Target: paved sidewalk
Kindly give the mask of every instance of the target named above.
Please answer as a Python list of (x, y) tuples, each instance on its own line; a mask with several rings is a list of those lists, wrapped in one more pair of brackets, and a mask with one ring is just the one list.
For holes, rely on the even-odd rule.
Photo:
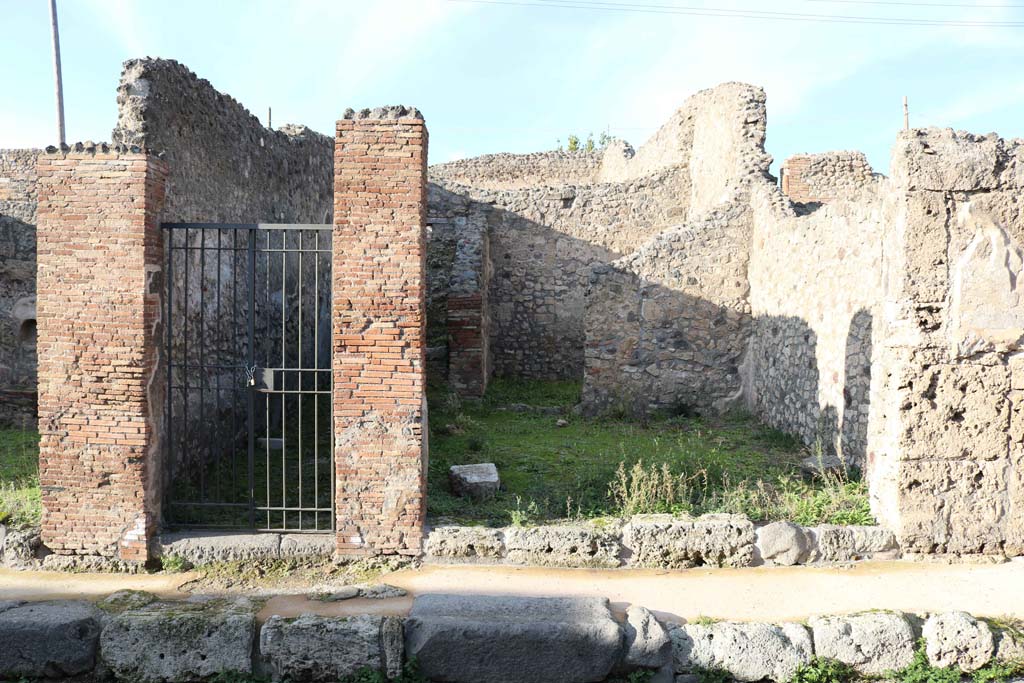
[[(847, 568), (796, 567), (792, 568), (694, 569), (681, 571), (549, 569), (502, 566), (427, 566), (384, 575), (378, 580), (407, 590), (411, 594), (403, 598), (383, 600), (356, 599), (338, 602), (311, 601), (298, 594), (272, 598), (260, 615), (294, 616), (306, 612), (334, 615), (407, 613), (414, 596), (432, 592), (493, 595), (608, 597), (616, 608), (624, 610), (628, 604), (640, 604), (666, 618), (691, 620), (698, 617), (758, 621), (802, 620), (817, 614), (838, 614), (874, 609), (890, 609), (918, 613), (961, 609), (977, 616), (1024, 616), (1024, 560), (998, 564), (951, 564), (901, 561), (860, 563)], [(50, 572), (19, 572), (0, 570), (0, 599), (98, 598), (123, 588), (146, 590), (168, 598), (186, 597), (178, 588), (195, 576), (191, 574), (122, 575), (110, 574), (65, 574)]]

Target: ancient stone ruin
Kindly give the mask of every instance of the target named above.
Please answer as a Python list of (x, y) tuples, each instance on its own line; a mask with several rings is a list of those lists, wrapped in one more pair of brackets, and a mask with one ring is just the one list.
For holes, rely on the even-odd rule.
[[(584, 414), (745, 411), (819, 449), (823, 458), (864, 469), (875, 513), (906, 553), (1024, 555), (1023, 311), (1016, 283), (1024, 265), (1024, 142), (940, 129), (899, 132), (888, 178), (874, 172), (859, 152), (799, 155), (783, 163), (781, 188), (768, 169), (766, 95), (757, 87), (731, 82), (696, 93), (639, 149), (616, 140), (601, 151), (492, 155), (426, 167), (428, 134), (415, 109), (389, 108), (346, 113), (332, 139), (297, 125), (269, 131), (236, 102), (173, 61), (136, 60), (126, 63), (118, 93), (119, 116), (110, 143), (0, 152), (0, 419), (17, 424), (34, 418), (36, 389), (42, 442), (43, 541), (55, 554), (147, 559), (170, 504), (192, 494), (193, 509), (212, 495), (206, 478), (184, 492), (171, 489), (174, 467), (214, 474), (199, 448), (170, 427), (245, 443), (267, 460), (260, 476), (272, 481), (272, 454), (285, 449), (284, 414), (305, 409), (330, 426), (322, 465), (301, 503), (268, 491), (257, 506), (274, 531), (326, 531), (337, 553), (421, 553), (425, 487), (424, 375), (428, 359), (464, 397), (481, 397), (491, 377), (582, 378)], [(208, 321), (226, 318), (221, 304), (234, 283), (267, 290), (226, 310), (253, 326), (244, 343)], [(260, 357), (272, 334), (297, 343), (277, 361)], [(192, 356), (178, 323), (211, 342), (210, 355)], [(258, 394), (244, 411), (233, 387), (243, 380)], [(307, 296), (305, 284), (325, 273), (326, 289)], [(248, 231), (231, 243), (226, 223)], [(303, 394), (330, 396), (323, 408)]]

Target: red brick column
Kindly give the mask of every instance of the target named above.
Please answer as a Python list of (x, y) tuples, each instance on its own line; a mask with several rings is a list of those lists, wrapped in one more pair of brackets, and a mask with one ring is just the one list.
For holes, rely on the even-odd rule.
[(426, 463), (425, 340), (425, 238), (427, 131), (419, 111), (398, 107), (351, 113), (337, 123), (333, 247), (333, 342), (337, 540), (338, 554), (420, 553), (425, 512)]
[(158, 368), (162, 246), (157, 215), (164, 198), (165, 164), (144, 154), (76, 146), (81, 151), (42, 154), (39, 160), (38, 253), (38, 319), (40, 463), (43, 508), (42, 540), (55, 554), (99, 555), (143, 562), (149, 557), (149, 543), (158, 521), (158, 482), (163, 386)]

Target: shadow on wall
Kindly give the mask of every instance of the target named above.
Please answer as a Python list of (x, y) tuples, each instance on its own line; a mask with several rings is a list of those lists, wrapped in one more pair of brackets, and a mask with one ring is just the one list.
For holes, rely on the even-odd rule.
[[(449, 377), (454, 359), (463, 350), (455, 345), (463, 342), (452, 334), (454, 316), (464, 314), (449, 307), (450, 300), (474, 293), (483, 298), (480, 325), (487, 337), (486, 360), (481, 360), (481, 371), (503, 377), (557, 379), (579, 379), (583, 376), (585, 336), (585, 292), (594, 268), (606, 266), (621, 255), (615, 251), (553, 229), (512, 210), (494, 205), (431, 183), (430, 188), (431, 243), (428, 252), (428, 282), (427, 311), (428, 338), (433, 345), (448, 344)], [(557, 210), (572, 208), (562, 204), (573, 200), (557, 199)]]
[(583, 409), (586, 414), (617, 413), (640, 417), (657, 411), (675, 415), (712, 414), (725, 409), (739, 394), (741, 384), (740, 365), (750, 332), (751, 319), (749, 314), (641, 278), (614, 265), (595, 268), (593, 285), (588, 293), (586, 364), (586, 375), (583, 393)]
[[(818, 449), (826, 464), (839, 458), (844, 465), (864, 468), (865, 462), (870, 396), (873, 316), (869, 310), (859, 309), (849, 322), (845, 346), (845, 368), (841, 381), (837, 373), (831, 377), (820, 377), (818, 336), (808, 323), (799, 317), (783, 316), (762, 316), (755, 318), (748, 360), (750, 399), (754, 413), (770, 426), (796, 435), (808, 445)], [(842, 401), (828, 402), (826, 396), (841, 396)]]

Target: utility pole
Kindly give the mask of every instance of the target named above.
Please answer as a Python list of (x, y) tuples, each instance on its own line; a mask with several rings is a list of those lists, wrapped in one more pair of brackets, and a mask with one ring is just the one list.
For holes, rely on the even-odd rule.
[(61, 64), (56, 0), (50, 0), (50, 12), (54, 63), (56, 95), (57, 117), (58, 133), (60, 145), (64, 145), (66, 141), (62, 83)]
[(903, 106), (904, 128), (905, 130), (909, 130), (909, 113), (908, 100), (907, 96), (903, 96)]

